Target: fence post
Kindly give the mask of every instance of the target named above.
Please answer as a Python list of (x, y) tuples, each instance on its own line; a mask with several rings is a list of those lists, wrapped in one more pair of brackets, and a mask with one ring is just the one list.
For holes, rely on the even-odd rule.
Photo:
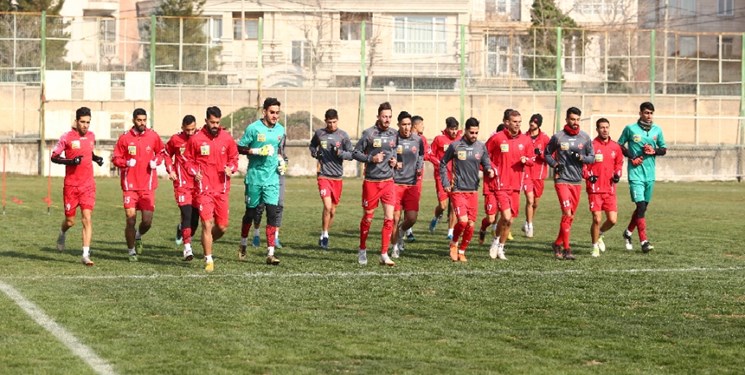
[(150, 20), (150, 107), (149, 120), (151, 129), (154, 129), (155, 121), (155, 110), (154, 112), (155, 104), (155, 90), (156, 68), (156, 17), (153, 13)]
[(740, 104), (739, 119), (739, 146), (738, 169), (738, 173), (737, 180), (740, 181), (745, 173), (745, 168), (743, 165), (743, 149), (745, 146), (745, 33), (743, 33), (741, 37), (741, 56), (740, 54), (741, 69)]
[(562, 27), (557, 27), (556, 32), (557, 32), (556, 51), (556, 67), (555, 72), (556, 76), (555, 78), (556, 82), (555, 101), (555, 132), (558, 132), (561, 127), (561, 107), (562, 103), (561, 99), (562, 83), (562, 70), (561, 65), (563, 52), (562, 47)]
[(40, 96), (39, 119), (39, 135), (40, 133), (38, 160), (38, 174), (43, 176), (44, 172), (45, 161), (44, 154), (46, 141), (45, 132), (45, 102), (46, 104), (45, 89), (46, 53), (46, 11), (42, 11), (41, 15), (40, 48)]
[(654, 103), (655, 94), (656, 66), (655, 67), (656, 61), (656, 30), (652, 29), (650, 39), (651, 44), (650, 47), (650, 102)]
[(364, 128), (365, 104), (366, 82), (366, 21), (363, 20), (361, 24), (360, 36), (361, 40), (360, 47), (360, 81), (359, 94), (358, 115), (357, 138), (359, 139)]
[[(262, 103), (262, 97), (263, 93), (262, 89), (263, 81), (263, 30), (263, 17), (260, 17), (258, 23), (259, 21), (258, 29), (257, 52), (257, 110), (258, 108), (257, 115), (261, 113)], [(285, 123), (286, 126), (286, 120)]]
[(466, 77), (465, 70), (465, 25), (461, 23), (460, 28), (460, 123), (463, 124), (465, 123), (465, 81)]

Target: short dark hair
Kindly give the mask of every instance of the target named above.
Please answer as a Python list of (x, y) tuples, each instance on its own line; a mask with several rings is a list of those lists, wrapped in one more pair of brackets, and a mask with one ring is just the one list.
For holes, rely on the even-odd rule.
[(212, 107), (208, 107), (206, 111), (206, 118), (208, 118), (211, 116), (217, 118), (221, 118), (222, 116), (220, 108), (216, 106), (210, 106)]
[(501, 124), (498, 125), (496, 129), (496, 132), (499, 132), (504, 130), (505, 126), (502, 122)]
[(606, 123), (610, 124), (609, 120), (603, 116), (596, 121), (596, 128), (602, 123)]
[(479, 120), (473, 117), (469, 118), (468, 118), (465, 123), (465, 129), (468, 129), (472, 127), (479, 127), (480, 125), (480, 124)]
[(336, 109), (330, 108), (325, 112), (324, 119), (327, 120), (334, 119), (338, 119), (338, 113)]
[(640, 112), (644, 112), (642, 111), (647, 110), (654, 112), (655, 110), (653, 103), (649, 102), (643, 102), (640, 106)]
[(78, 120), (82, 117), (87, 116), (91, 116), (91, 112), (90, 108), (86, 107), (81, 107), (76, 110), (76, 120)]
[(392, 108), (389, 102), (384, 102), (379, 105), (377, 114), (380, 115), (381, 112), (385, 110), (392, 110)]
[(182, 126), (185, 126), (194, 123), (196, 123), (196, 119), (195, 116), (191, 115), (186, 115), (182, 120)]
[(416, 124), (416, 123), (424, 121), (423, 117), (418, 115), (411, 116), (412, 124)]
[(509, 108), (505, 110), (503, 114), (503, 121), (509, 119), (510, 115), (510, 113), (514, 110), (510, 108)]
[(447, 128), (455, 128), (459, 127), (459, 122), (453, 117), (449, 117), (445, 119), (446, 127)]
[(263, 105), (263, 109), (266, 110), (270, 107), (273, 106), (281, 106), (281, 104), (277, 98), (271, 97), (267, 97), (264, 102)]
[(147, 112), (142, 108), (136, 108), (133, 112), (133, 119), (137, 117), (138, 116), (142, 115), (147, 116)]
[(575, 114), (573, 115), (581, 116), (581, 112), (582, 113), (580, 109), (576, 107), (569, 107), (566, 112), (566, 118), (568, 118), (570, 114)]
[(508, 114), (507, 119), (517, 116), (521, 116), (520, 112), (516, 110), (511, 110)]
[(407, 118), (411, 119), (413, 117), (406, 111), (401, 111), (398, 116), (396, 120), (400, 123), (403, 119)]

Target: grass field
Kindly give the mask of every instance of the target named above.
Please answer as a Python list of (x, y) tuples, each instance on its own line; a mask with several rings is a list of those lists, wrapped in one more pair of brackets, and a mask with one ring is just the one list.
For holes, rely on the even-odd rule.
[[(178, 219), (169, 182), (161, 181), (153, 229), (144, 237), (145, 252), (138, 263), (128, 263), (123, 236), (124, 218), (117, 179), (98, 179), (98, 200), (94, 213), (93, 268), (80, 265), (80, 225), (70, 230), (65, 253), (54, 248), (61, 217), (61, 179), (54, 179), (51, 215), (47, 211), (45, 178), (9, 176), (7, 183), (7, 210), (0, 220), (0, 316), (0, 374), (58, 373), (79, 374), (99, 372), (165, 374), (279, 373), (671, 373), (745, 373), (745, 183), (658, 183), (647, 217), (655, 251), (647, 255), (623, 250), (621, 231), (631, 213), (626, 184), (620, 184), (619, 225), (606, 236), (608, 251), (598, 258), (590, 258), (589, 216), (585, 193), (571, 239), (578, 261), (553, 261), (549, 246), (558, 229), (559, 211), (553, 187), (549, 182), (535, 223), (536, 238), (521, 237), (522, 212), (507, 248), (508, 262), (491, 261), (487, 247), (472, 243), (468, 264), (449, 262), (444, 225), (433, 235), (426, 231), (434, 201), (431, 181), (426, 181), (420, 221), (415, 228), (417, 241), (410, 244), (395, 268), (379, 267), (375, 256), (365, 268), (356, 263), (361, 182), (347, 179), (328, 252), (316, 248), (320, 224), (320, 204), (314, 179), (289, 178), (279, 267), (264, 265), (264, 248), (252, 248), (249, 262), (238, 262), (236, 256), (243, 197), (242, 181), (234, 180), (231, 222), (228, 234), (215, 245), (216, 271), (205, 275), (200, 245), (195, 246), (196, 260), (185, 264), (172, 240)], [(11, 295), (14, 290), (45, 315), (35, 321)], [(379, 247), (380, 211), (370, 237), (370, 248)], [(65, 328), (67, 335), (58, 340), (42, 324)], [(96, 354), (75, 355), (75, 340)]]

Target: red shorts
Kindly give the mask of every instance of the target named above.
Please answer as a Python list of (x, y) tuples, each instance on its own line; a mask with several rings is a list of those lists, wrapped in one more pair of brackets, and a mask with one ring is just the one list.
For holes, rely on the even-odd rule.
[(396, 193), (396, 197), (395, 210), (398, 211), (404, 210), (405, 211), (419, 211), (419, 204), (421, 192), (421, 186), (415, 185), (396, 185), (397, 192)]
[(478, 204), (478, 192), (455, 192), (450, 194), (451, 201), (457, 217), (467, 216), (469, 221), (475, 222), (477, 218)]
[(342, 193), (343, 183), (342, 179), (332, 179), (320, 177), (317, 180), (318, 188), (321, 199), (322, 198), (330, 197), (333, 205), (338, 205), (340, 201)]
[(79, 207), (83, 210), (93, 210), (95, 205), (96, 185), (88, 185), (86, 186), (63, 186), (63, 197), (65, 216), (68, 217), (75, 217), (77, 207)]
[(572, 213), (576, 213), (578, 207), (582, 185), (574, 185), (563, 183), (556, 183), (555, 188), (559, 201), (562, 212), (566, 209), (570, 209)]
[(180, 207), (183, 206), (192, 205), (193, 201), (194, 190), (190, 188), (174, 188), (174, 196), (178, 206)]
[(523, 190), (527, 192), (533, 192), (535, 198), (539, 198), (542, 196), (544, 189), (544, 179), (526, 179), (523, 186)]
[(213, 194), (200, 194), (195, 197), (201, 220), (206, 221), (214, 220), (216, 225), (223, 226), (227, 226), (229, 222), (229, 195), (226, 193), (217, 193)]
[(444, 190), (439, 174), (435, 174), (435, 185), (438, 202), (441, 202), (448, 199), (449, 195), (449, 193)]
[(123, 198), (124, 208), (127, 209), (135, 208), (136, 210), (143, 211), (154, 211), (155, 206), (154, 203), (155, 196), (153, 191), (143, 190), (139, 190), (135, 191), (123, 191)]
[(391, 205), (395, 205), (396, 201), (396, 188), (393, 180), (376, 181), (364, 180), (363, 182), (362, 197), (362, 207), (366, 210), (374, 210), (378, 205), (379, 201), (383, 201), (383, 204)]
[(606, 212), (617, 212), (617, 196), (613, 193), (588, 193), (588, 199), (591, 212), (605, 211)]
[(508, 210), (512, 211), (511, 212), (513, 217), (517, 216), (519, 212), (520, 198), (520, 190), (500, 190), (496, 192), (497, 208), (501, 212)]
[(491, 192), (489, 193), (485, 193), (484, 196), (484, 210), (486, 215), (495, 215), (497, 212), (497, 199), (495, 193)]

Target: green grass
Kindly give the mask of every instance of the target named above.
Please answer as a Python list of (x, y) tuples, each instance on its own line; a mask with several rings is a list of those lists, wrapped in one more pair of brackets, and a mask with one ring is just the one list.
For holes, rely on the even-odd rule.
[[(735, 183), (658, 183), (648, 214), (649, 232), (656, 249), (648, 255), (625, 250), (620, 236), (632, 209), (625, 184), (620, 184), (619, 225), (606, 235), (607, 252), (597, 259), (589, 257), (589, 213), (584, 192), (572, 239), (576, 262), (554, 261), (548, 245), (558, 231), (559, 211), (552, 185), (548, 183), (535, 224), (536, 238), (521, 237), (522, 211), (507, 250), (508, 262), (491, 261), (486, 247), (472, 242), (468, 264), (450, 263), (442, 224), (433, 236), (426, 231), (434, 203), (432, 182), (426, 180), (420, 221), (415, 228), (417, 241), (410, 244), (395, 268), (380, 268), (372, 251), (368, 267), (356, 264), (361, 182), (347, 179), (328, 252), (316, 248), (321, 219), (315, 179), (289, 178), (279, 268), (264, 265), (264, 248), (251, 248), (249, 262), (236, 261), (243, 193), (241, 181), (234, 180), (229, 233), (215, 245), (216, 271), (205, 275), (199, 244), (195, 245), (196, 261), (183, 263), (172, 239), (178, 218), (169, 183), (161, 180), (153, 228), (144, 238), (146, 251), (138, 263), (128, 263), (123, 237), (124, 219), (117, 179), (98, 180), (98, 201), (94, 212), (93, 269), (80, 265), (80, 224), (68, 233), (67, 252), (56, 252), (55, 241), (61, 219), (61, 179), (54, 179), (51, 214), (46, 214), (46, 179), (9, 176), (6, 214), (0, 218), (0, 281), (9, 284), (113, 366), (118, 373), (182, 374), (225, 373), (659, 373), (742, 373), (745, 368), (745, 262), (744, 185)], [(91, 373), (92, 369), (23, 312), (10, 298), (0, 293), (0, 312), (4, 321), (0, 329), (0, 373)], [(370, 249), (379, 247), (381, 215), (378, 211), (369, 242)], [(11, 202), (13, 196), (24, 201), (21, 205)]]

